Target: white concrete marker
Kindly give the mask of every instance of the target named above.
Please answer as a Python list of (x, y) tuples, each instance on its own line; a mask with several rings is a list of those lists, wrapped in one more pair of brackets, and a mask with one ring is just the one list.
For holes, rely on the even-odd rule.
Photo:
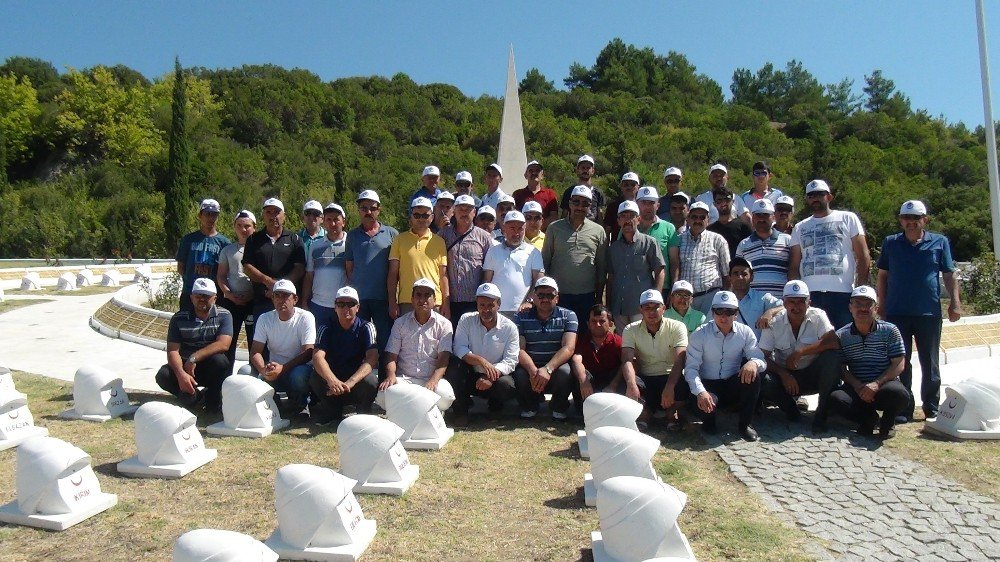
[(403, 429), (403, 435), (399, 438), (406, 449), (427, 450), (441, 450), (454, 434), (454, 430), (447, 427), (437, 404), (440, 398), (435, 392), (416, 384), (396, 384), (385, 390), (386, 411), (388, 419)]
[(227, 377), (221, 386), (223, 420), (207, 427), (207, 432), (212, 435), (234, 436), (256, 438), (262, 438), (288, 426), (290, 422), (281, 418), (274, 400), (274, 389), (265, 382), (254, 377), (237, 375)]
[(592, 393), (583, 403), (583, 412), (585, 424), (585, 430), (578, 430), (578, 444), (582, 459), (590, 459), (587, 432), (599, 427), (612, 426), (629, 428), (638, 432), (636, 420), (642, 411), (642, 405), (636, 401), (615, 393), (607, 392)]
[(183, 408), (163, 402), (147, 402), (135, 412), (134, 423), (135, 439), (138, 451), (136, 455), (117, 464), (118, 471), (129, 476), (163, 478), (180, 478), (213, 460), (217, 457), (217, 450), (206, 448), (202, 437), (195, 424), (197, 419), (192, 413)]
[(85, 287), (93, 285), (95, 277), (93, 272), (90, 268), (85, 268), (78, 272), (76, 278), (76, 282), (78, 287)]
[(78, 289), (76, 280), (76, 276), (69, 272), (63, 272), (57, 280), (57, 290), (66, 291), (74, 291)]
[(355, 493), (402, 495), (419, 476), (419, 467), (410, 463), (407, 452), (399, 440), (404, 430), (394, 423), (377, 416), (361, 414), (350, 417), (341, 422), (336, 433), (340, 450), (340, 472), (345, 476), (358, 482), (353, 489)]
[(139, 283), (145, 280), (149, 280), (152, 275), (151, 267), (147, 264), (141, 264), (136, 266), (134, 270), (133, 281), (135, 283)]
[(278, 527), (265, 543), (283, 559), (321, 561), (356, 561), (368, 547), (376, 533), (376, 521), (366, 519), (352, 491), (355, 481), (326, 468), (305, 464), (291, 464), (278, 469), (275, 485), (275, 503), (278, 519)]
[(20, 289), (24, 291), (34, 291), (41, 290), (41, 281), (39, 273), (35, 271), (29, 271), (22, 277)]
[(61, 412), (58, 416), (68, 419), (77, 419), (102, 423), (113, 418), (133, 414), (138, 408), (138, 404), (132, 404), (123, 386), (122, 378), (105, 368), (97, 365), (84, 365), (77, 370), (74, 377), (74, 403), (73, 408)]
[(945, 435), (962, 440), (973, 439), (979, 440), (1000, 439), (1000, 380), (991, 375), (979, 375), (964, 380), (945, 388), (945, 397), (939, 409), (937, 417), (925, 422), (925, 428), (931, 432)]
[(9, 372), (5, 375), (0, 373), (0, 450), (5, 450), (19, 445), (29, 438), (48, 435), (48, 429), (34, 425), (34, 420), (27, 403), (27, 396), (15, 390), (12, 382), (8, 385), (3, 383), (4, 378), (10, 379)]
[(34, 437), (22, 443), (17, 452), (16, 485), (17, 499), (0, 507), (0, 522), (62, 531), (117, 504), (117, 495), (102, 492), (96, 476), (91, 467), (91, 458), (82, 450), (64, 441), (51, 437)]
[(627, 428), (609, 426), (594, 429), (589, 435), (591, 458), (591, 473), (586, 474), (584, 481), (585, 505), (595, 506), (598, 491), (603, 482), (615, 476), (635, 476), (649, 479), (656, 482), (661, 482), (650, 461), (659, 448), (660, 442), (655, 438)]
[(116, 287), (120, 285), (121, 278), (121, 274), (119, 270), (115, 269), (107, 269), (103, 274), (100, 283), (101, 286), (105, 286)]
[(602, 485), (597, 498), (597, 508), (601, 531), (591, 533), (594, 562), (650, 561), (696, 561), (695, 556), (687, 540), (677, 524), (677, 519), (686, 504), (686, 495), (671, 486), (643, 478), (628, 476), (610, 478)]
[(197, 529), (186, 532), (175, 541), (172, 554), (172, 562), (274, 562), (278, 561), (278, 555), (264, 544), (252, 537), (241, 533), (226, 530), (208, 529)]

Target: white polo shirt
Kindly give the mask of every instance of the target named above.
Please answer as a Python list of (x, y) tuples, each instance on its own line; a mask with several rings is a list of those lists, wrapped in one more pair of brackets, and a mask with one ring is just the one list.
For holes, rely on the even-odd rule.
[[(800, 327), (798, 337), (795, 336), (787, 316), (787, 311), (783, 311), (776, 315), (769, 328), (763, 329), (759, 346), (761, 350), (772, 350), (774, 360), (783, 366), (788, 356), (794, 351), (817, 342), (828, 332), (833, 331), (834, 327), (823, 310), (815, 307), (809, 307), (806, 311), (804, 319)], [(798, 361), (797, 368), (802, 369), (809, 366), (816, 359), (817, 355), (804, 355)]]

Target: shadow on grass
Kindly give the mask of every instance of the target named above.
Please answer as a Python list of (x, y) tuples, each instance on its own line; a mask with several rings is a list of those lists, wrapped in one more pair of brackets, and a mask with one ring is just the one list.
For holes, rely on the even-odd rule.
[(563, 510), (575, 510), (587, 509), (584, 497), (584, 489), (580, 485), (573, 494), (560, 497), (547, 499), (542, 503), (547, 507)]

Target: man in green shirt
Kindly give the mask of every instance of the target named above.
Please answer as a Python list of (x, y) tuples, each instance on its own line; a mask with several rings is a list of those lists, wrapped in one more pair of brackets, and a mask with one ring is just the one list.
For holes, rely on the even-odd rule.
[(664, 315), (665, 317), (682, 322), (686, 327), (689, 334), (693, 332), (704, 323), (706, 318), (705, 314), (691, 306), (693, 298), (693, 289), (690, 283), (684, 280), (679, 280), (674, 283), (669, 296), (670, 304)]
[(671, 265), (676, 265), (679, 269), (679, 238), (676, 233), (676, 228), (670, 222), (660, 219), (658, 215), (659, 203), (659, 196), (655, 187), (649, 186), (643, 186), (638, 190), (636, 198), (640, 212), (639, 232), (650, 236), (658, 241), (665, 263), (665, 278), (664, 285), (669, 285), (674, 282), (677, 270), (672, 270)]

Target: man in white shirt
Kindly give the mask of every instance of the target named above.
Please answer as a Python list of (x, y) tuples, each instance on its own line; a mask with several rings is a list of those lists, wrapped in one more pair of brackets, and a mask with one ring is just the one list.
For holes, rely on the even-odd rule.
[(520, 309), (528, 307), (529, 291), (544, 272), (543, 260), (539, 250), (524, 240), (526, 230), (524, 214), (517, 211), (510, 211), (504, 218), (504, 242), (490, 248), (486, 255), (483, 267), (483, 281), (495, 284), (503, 295), (500, 311), (511, 320)]
[[(709, 210), (709, 219), (707, 224), (711, 224), (715, 222), (719, 219), (719, 212), (714, 203), (714, 197), (713, 190), (717, 187), (726, 187), (728, 183), (728, 169), (723, 164), (717, 163), (710, 167), (709, 172), (709, 178), (710, 188), (696, 197), (695, 201), (702, 202), (706, 204)], [(748, 211), (741, 198), (736, 197), (733, 202), (731, 212), (733, 220), (740, 219), (744, 220), (749, 224), (750, 220), (750, 216)]]
[[(295, 286), (290, 280), (280, 279), (273, 284), (271, 300), (275, 308), (258, 317), (250, 351), (250, 363), (259, 376), (277, 390), (286, 392), (292, 407), (304, 407), (308, 396), (310, 372), (312, 368), (310, 363), (316, 339), (316, 326), (312, 313), (295, 306), (298, 301)], [(265, 362), (265, 350), (269, 356)]]
[(346, 215), (343, 208), (336, 203), (330, 203), (323, 209), (323, 222), (326, 234), (322, 239), (316, 240), (306, 252), (306, 272), (303, 279), (303, 290), (302, 301), (305, 309), (313, 313), (318, 331), (327, 326), (335, 319), (334, 299), (339, 289), (347, 285), (346, 256), (346, 234), (344, 230)]
[(517, 365), (519, 350), (519, 336), (517, 327), (514, 322), (499, 313), (502, 295), (496, 284), (484, 283), (477, 288), (476, 295), (477, 311), (464, 314), (459, 321), (454, 336), (454, 352), (446, 375), (456, 392), (454, 426), (465, 428), (468, 424), (468, 413), (472, 394), (488, 397), (490, 417), (499, 417), (506, 401), (515, 396), (515, 384), (511, 374)]
[(491, 163), (484, 169), (484, 182), (486, 186), (486, 192), (481, 199), (481, 206), (489, 206), (495, 209), (498, 209), (502, 197), (507, 194), (499, 187), (502, 180), (502, 169), (500, 165), (496, 163)]

